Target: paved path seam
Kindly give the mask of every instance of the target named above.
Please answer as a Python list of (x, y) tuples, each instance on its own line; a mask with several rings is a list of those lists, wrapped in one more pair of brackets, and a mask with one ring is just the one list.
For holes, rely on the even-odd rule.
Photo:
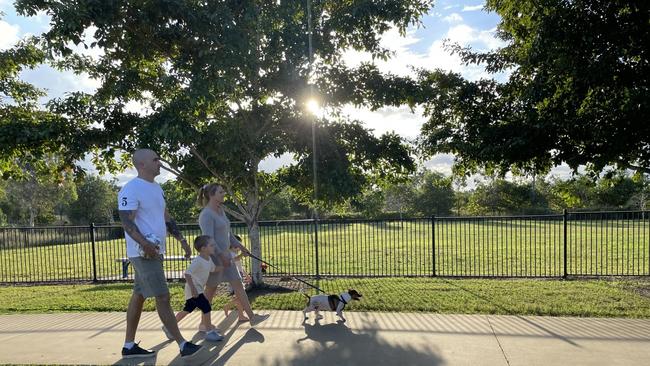
[(510, 362), (502, 346), (491, 322), (489, 316), (486, 316), (487, 321), (493, 334), (496, 341), (502, 353), (507, 365), (510, 366)]

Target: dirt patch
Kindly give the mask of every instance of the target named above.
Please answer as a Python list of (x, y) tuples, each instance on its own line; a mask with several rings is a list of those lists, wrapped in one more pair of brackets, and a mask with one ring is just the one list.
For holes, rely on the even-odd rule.
[(641, 282), (635, 283), (635, 286), (633, 287), (634, 291), (638, 293), (642, 296), (646, 298), (650, 299), (650, 281), (643, 281), (645, 282)]

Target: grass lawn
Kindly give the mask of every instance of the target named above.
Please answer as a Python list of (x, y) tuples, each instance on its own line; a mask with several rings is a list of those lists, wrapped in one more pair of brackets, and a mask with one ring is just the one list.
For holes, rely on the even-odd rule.
[[(386, 278), (322, 280), (316, 284), (328, 292), (337, 293), (348, 288), (354, 288), (363, 294), (363, 301), (351, 303), (347, 309), (352, 311), (414, 312), (564, 316), (650, 318), (650, 280), (540, 280), (520, 279), (514, 280), (415, 278)], [(132, 288), (130, 284), (23, 286), (0, 286), (0, 314), (25, 313), (106, 311), (125, 311)], [(250, 290), (249, 295), (255, 309), (301, 310), (305, 305), (305, 297), (297, 291), (297, 282), (279, 282), (280, 286), (274, 286), (269, 289)], [(170, 286), (174, 310), (181, 310), (183, 301), (183, 284), (173, 282)], [(214, 308), (218, 309), (228, 300), (224, 294), (215, 299)], [(154, 310), (154, 300), (147, 300), (145, 310)]]
[[(529, 218), (491, 218), (479, 220), (438, 220), (435, 225), (435, 250), (432, 239), (434, 229), (429, 219), (401, 221), (325, 222), (318, 227), (318, 262), (321, 275), (381, 276), (432, 275), (435, 256), (435, 274), (450, 276), (522, 276), (557, 277), (563, 275), (563, 224), (561, 220), (549, 220)], [(567, 229), (567, 270), (570, 275), (650, 275), (650, 222), (646, 220), (593, 220), (589, 221), (569, 221)], [(0, 282), (92, 280), (94, 262), (98, 280), (121, 279), (122, 266), (115, 259), (125, 257), (125, 239), (98, 240), (94, 247), (86, 241), (76, 243), (26, 247), (20, 243), (11, 248), (1, 245), (1, 239), (10, 235), (4, 231), (0, 237)], [(262, 257), (288, 272), (299, 274), (316, 274), (316, 251), (313, 228), (308, 222), (260, 226)], [(179, 261), (164, 263), (172, 278), (179, 277), (188, 264)], [(180, 245), (171, 240), (168, 246), (168, 255), (181, 255)], [(236, 225), (233, 229), (249, 244), (244, 228)], [(184, 232), (190, 241), (199, 233), (195, 230)]]

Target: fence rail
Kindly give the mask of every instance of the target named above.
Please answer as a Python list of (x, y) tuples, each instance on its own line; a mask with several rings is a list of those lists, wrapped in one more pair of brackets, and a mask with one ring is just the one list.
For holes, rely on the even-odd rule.
[[(624, 212), (568, 212), (558, 215), (476, 217), (440, 217), (386, 220), (324, 220), (266, 221), (259, 224), (262, 254), (265, 260), (294, 275), (315, 276), (364, 276), (531, 277), (601, 276), (650, 276), (650, 211), (628, 211)], [(24, 283), (106, 281), (121, 281), (131, 279), (134, 271), (128, 264), (123, 231), (118, 225), (92, 225), (52, 227), (0, 227), (0, 283)], [(183, 261), (164, 261), (165, 271), (168, 279), (181, 279), (187, 263)], [(190, 241), (201, 232), (197, 224), (178, 225)], [(174, 238), (168, 237), (167, 256), (182, 256), (180, 245)], [(234, 222), (231, 229), (248, 243), (246, 225)], [(282, 274), (268, 267), (265, 275), (273, 276)]]

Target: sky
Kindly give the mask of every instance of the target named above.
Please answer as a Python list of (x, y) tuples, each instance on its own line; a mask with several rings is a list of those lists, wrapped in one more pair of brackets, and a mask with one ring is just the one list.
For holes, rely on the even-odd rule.
[[(442, 48), (445, 39), (478, 50), (490, 50), (502, 46), (503, 42), (495, 37), (496, 27), (500, 19), (497, 14), (484, 11), (482, 0), (467, 0), (461, 1), (441, 0), (435, 2), (434, 6), (422, 20), (423, 24), (417, 27), (410, 27), (403, 36), (396, 30), (391, 30), (382, 36), (382, 44), (394, 52), (393, 57), (387, 61), (376, 61), (377, 66), (382, 70), (401, 75), (407, 75), (412, 72), (410, 66), (432, 69), (437, 68), (458, 72), (470, 80), (491, 77), (504, 80), (508, 75), (489, 75), (478, 65), (463, 65), (458, 56), (450, 54)], [(414, 139), (419, 133), (421, 127), (425, 120), (420, 109), (413, 111), (406, 107), (387, 107), (375, 111), (349, 106), (342, 110), (351, 117), (361, 121), (377, 135), (392, 131), (407, 139)], [(71, 72), (60, 72), (48, 67), (41, 67), (35, 70), (24, 72), (22, 76), (24, 80), (46, 89), (49, 97), (58, 97), (69, 91), (81, 91), (92, 92), (99, 85), (97, 81), (83, 75), (76, 75)], [(0, 21), (0, 49), (7, 49), (25, 36), (41, 33), (49, 28), (49, 18), (44, 14), (29, 18), (18, 16), (13, 8), (11, 0), (0, 0), (0, 11), (5, 14)], [(449, 154), (438, 154), (424, 164), (426, 168), (446, 174), (450, 174), (454, 156)], [(279, 158), (268, 158), (261, 163), (260, 169), (271, 172), (284, 164), (291, 162), (291, 156), (286, 155)], [(344, 52), (344, 60), (348, 65), (353, 66), (365, 61), (371, 61), (370, 55), (352, 50)], [(553, 169), (550, 174), (564, 179), (570, 176), (570, 169), (564, 165)], [(115, 176), (121, 185), (136, 174), (132, 169)], [(172, 177), (169, 173), (164, 173), (157, 179), (160, 183)], [(94, 169), (87, 160), (80, 163), (92, 173)], [(91, 56), (100, 54), (101, 50), (82, 51)], [(468, 183), (470, 189), (480, 178), (474, 177)]]

